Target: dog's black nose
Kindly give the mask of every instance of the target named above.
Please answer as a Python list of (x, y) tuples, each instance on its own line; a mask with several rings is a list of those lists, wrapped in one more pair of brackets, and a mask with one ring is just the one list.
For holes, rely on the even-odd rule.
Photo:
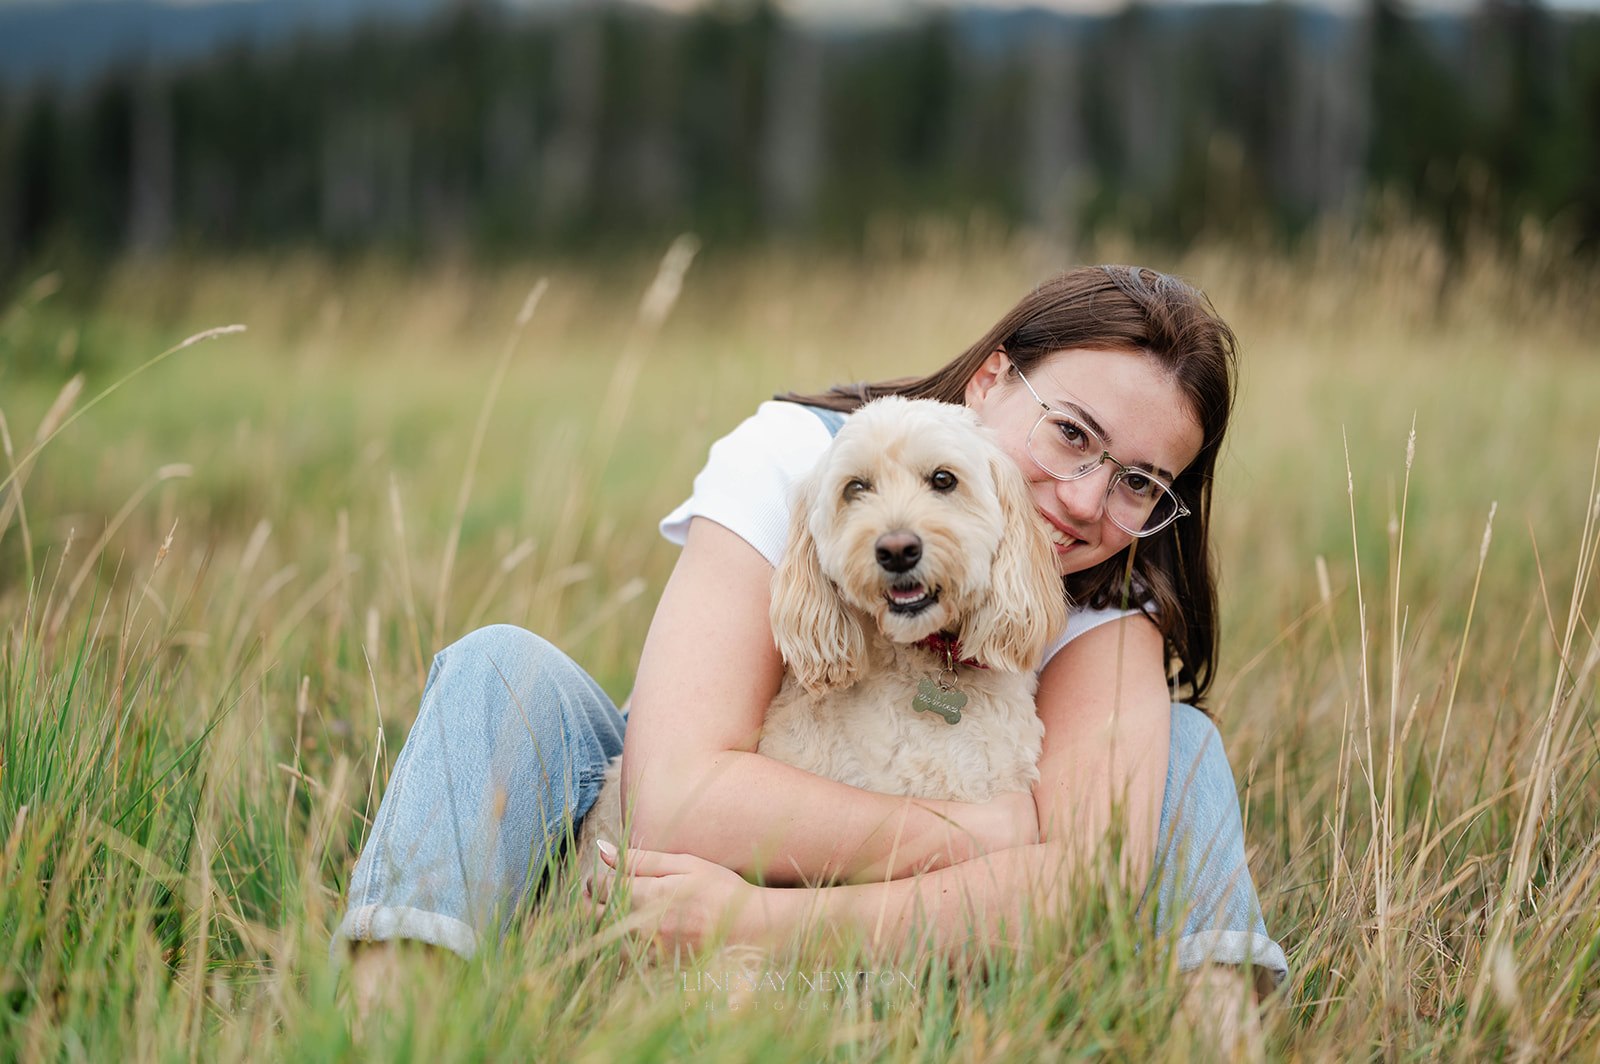
[(913, 533), (902, 531), (895, 531), (879, 537), (875, 545), (876, 559), (881, 568), (890, 573), (903, 573), (915, 567), (920, 560), (922, 549), (921, 539)]

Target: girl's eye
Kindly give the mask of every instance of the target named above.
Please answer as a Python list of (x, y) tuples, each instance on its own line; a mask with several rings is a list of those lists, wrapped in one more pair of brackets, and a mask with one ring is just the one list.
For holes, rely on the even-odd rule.
[(852, 501), (862, 494), (870, 490), (870, 484), (859, 478), (849, 480), (844, 488), (843, 497), (846, 502)]
[(936, 471), (930, 476), (929, 482), (935, 491), (945, 493), (954, 489), (958, 482), (954, 474), (946, 470), (941, 469)]
[(1063, 443), (1073, 450), (1082, 452), (1088, 451), (1091, 447), (1089, 434), (1083, 427), (1072, 421), (1060, 418), (1056, 423)]
[(1121, 480), (1122, 487), (1137, 497), (1142, 499), (1153, 495), (1156, 490), (1155, 483), (1152, 478), (1138, 473), (1131, 472), (1124, 475)]

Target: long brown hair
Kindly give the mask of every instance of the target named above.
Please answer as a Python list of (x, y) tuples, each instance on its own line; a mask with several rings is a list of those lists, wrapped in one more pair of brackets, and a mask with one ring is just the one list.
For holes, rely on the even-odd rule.
[(1202, 291), (1177, 278), (1142, 267), (1106, 265), (1075, 268), (1041, 283), (960, 356), (926, 377), (838, 385), (821, 394), (787, 393), (776, 398), (848, 412), (873, 399), (890, 394), (962, 404), (967, 383), (994, 350), (1003, 348), (1013, 366), (1025, 373), (1055, 351), (1077, 348), (1121, 350), (1150, 356), (1180, 386), (1203, 430), (1203, 444), (1194, 461), (1176, 478), (1173, 488), (1191, 514), (1151, 537), (1136, 539), (1128, 550), (1086, 571), (1067, 575), (1063, 584), (1075, 603), (1094, 608), (1134, 605), (1151, 615), (1166, 640), (1175, 688), (1191, 703), (1199, 707), (1213, 679), (1218, 640), (1216, 578), (1208, 537), (1213, 474), (1232, 409), (1237, 340)]

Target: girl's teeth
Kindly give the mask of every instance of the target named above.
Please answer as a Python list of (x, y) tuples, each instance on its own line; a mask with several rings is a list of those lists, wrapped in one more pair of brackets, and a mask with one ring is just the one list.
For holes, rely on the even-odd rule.
[(1053, 543), (1059, 546), (1070, 546), (1077, 541), (1072, 537), (1051, 526), (1050, 531), (1050, 537)]

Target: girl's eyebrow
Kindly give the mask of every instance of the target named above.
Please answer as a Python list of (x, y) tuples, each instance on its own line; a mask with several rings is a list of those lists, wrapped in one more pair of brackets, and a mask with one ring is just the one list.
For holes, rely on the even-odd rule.
[(1070, 400), (1057, 399), (1056, 402), (1058, 406), (1066, 409), (1096, 433), (1108, 449), (1112, 446), (1113, 441), (1110, 435), (1094, 416), (1080, 405)]
[(1169, 488), (1175, 483), (1176, 475), (1167, 470), (1148, 462), (1136, 462), (1127, 464), (1127, 468), (1134, 469), (1141, 469), (1154, 474), (1163, 480)]
[[(1065, 408), (1099, 436), (1109, 452), (1112, 445), (1112, 440), (1110, 435), (1091, 413), (1075, 402), (1059, 398), (1055, 401), (1059, 406)], [(1176, 476), (1169, 471), (1152, 463), (1151, 462), (1121, 463), (1128, 467), (1142, 469), (1157, 475), (1169, 486), (1175, 482)]]

